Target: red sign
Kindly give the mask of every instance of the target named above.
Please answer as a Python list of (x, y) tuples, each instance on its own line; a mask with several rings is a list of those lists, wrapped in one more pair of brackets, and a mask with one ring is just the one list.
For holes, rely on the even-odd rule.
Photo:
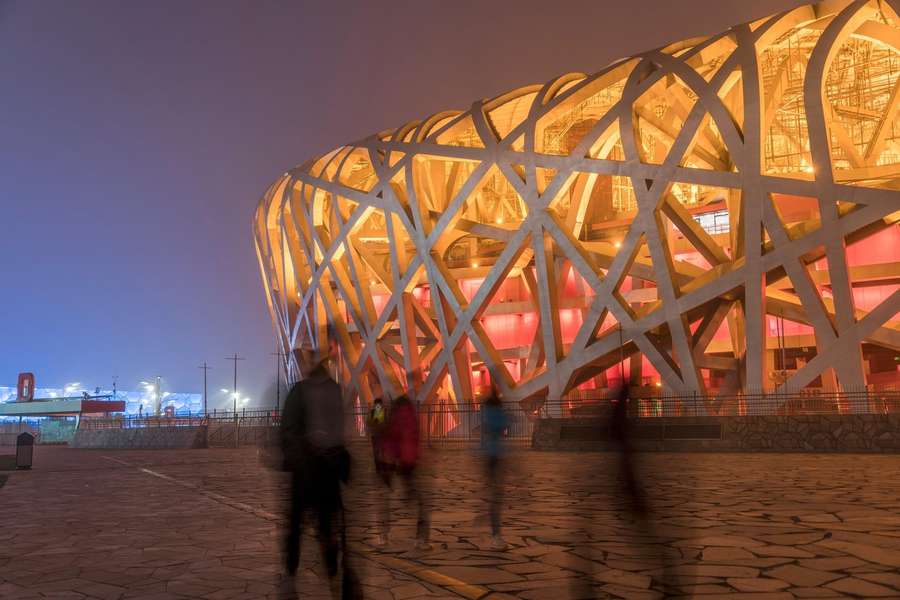
[(18, 374), (17, 391), (17, 402), (29, 402), (34, 399), (35, 381), (34, 373), (24, 372)]
[(81, 405), (81, 412), (94, 414), (98, 413), (121, 412), (125, 411), (125, 401), (111, 401), (89, 400), (82, 400)]

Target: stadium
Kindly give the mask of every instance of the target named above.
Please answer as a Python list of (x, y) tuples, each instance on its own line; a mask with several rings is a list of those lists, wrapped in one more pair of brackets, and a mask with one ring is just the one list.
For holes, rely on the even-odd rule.
[(637, 390), (705, 398), (787, 391), (834, 394), (855, 390), (891, 390), (900, 381), (900, 191), (900, 20), (889, 2), (830, 2), (803, 7), (732, 28), (720, 34), (685, 40), (616, 62), (593, 74), (573, 73), (473, 103), (469, 110), (441, 112), (370, 136), (303, 163), (276, 180), (262, 197), (252, 225), (269, 311), (292, 378), (300, 374), (290, 349), (320, 344), (331, 330), (338, 349), (338, 378), (364, 405), (380, 390), (392, 396), (406, 391), (422, 404), (467, 405), (494, 384), (508, 400), (596, 398), (623, 384)]

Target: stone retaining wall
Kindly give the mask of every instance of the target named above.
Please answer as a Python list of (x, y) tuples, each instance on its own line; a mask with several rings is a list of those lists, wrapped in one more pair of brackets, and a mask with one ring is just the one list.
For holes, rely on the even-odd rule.
[(69, 447), (80, 448), (133, 449), (183, 449), (202, 448), (206, 447), (207, 430), (205, 426), (195, 427), (174, 427), (113, 429), (77, 430)]
[[(647, 451), (709, 451), (780, 452), (867, 452), (871, 453), (900, 452), (900, 415), (865, 415), (769, 416), (725, 417), (648, 418), (631, 421), (632, 441), (636, 449)], [(602, 450), (611, 449), (608, 433), (608, 425), (606, 419), (585, 417), (562, 419), (543, 419), (537, 422), (532, 439), (532, 448), (544, 450)]]
[(21, 424), (17, 423), (14, 424), (6, 423), (0, 425), (0, 447), (15, 447), (17, 442), (17, 436), (24, 432), (27, 432), (35, 436), (35, 444), (41, 443), (41, 430), (26, 423)]
[[(15, 447), (17, 442), (17, 438), (19, 434), (13, 433), (0, 433), (0, 447)], [(36, 435), (35, 443), (40, 443), (39, 433), (37, 437)]]

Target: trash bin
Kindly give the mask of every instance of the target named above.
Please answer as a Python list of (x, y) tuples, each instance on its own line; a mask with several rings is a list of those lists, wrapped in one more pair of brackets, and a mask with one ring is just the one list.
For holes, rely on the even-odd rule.
[(31, 469), (33, 458), (34, 436), (26, 431), (17, 436), (16, 445), (16, 469)]

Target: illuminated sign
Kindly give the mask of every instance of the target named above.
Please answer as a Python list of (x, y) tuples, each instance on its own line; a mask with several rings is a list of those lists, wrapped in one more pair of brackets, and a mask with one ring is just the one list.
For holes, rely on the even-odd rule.
[(35, 381), (34, 373), (25, 372), (20, 374), (19, 372), (17, 386), (17, 402), (30, 402), (34, 399)]

